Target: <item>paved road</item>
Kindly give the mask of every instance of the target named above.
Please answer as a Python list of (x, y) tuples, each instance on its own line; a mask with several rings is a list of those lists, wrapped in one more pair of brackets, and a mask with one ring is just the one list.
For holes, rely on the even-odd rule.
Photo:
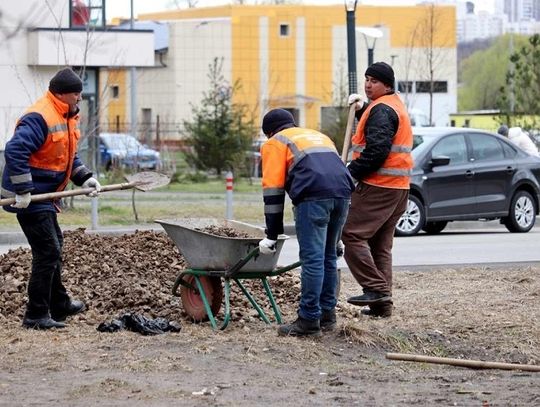
[[(540, 262), (540, 230), (538, 226), (530, 232), (525, 234), (509, 233), (505, 227), (492, 222), (486, 223), (474, 222), (471, 230), (471, 223), (460, 222), (439, 235), (431, 236), (423, 234), (412, 237), (399, 237), (394, 239), (393, 262), (394, 266), (406, 268), (411, 266), (418, 267), (445, 265), (527, 263), (533, 263)], [(289, 264), (297, 260), (298, 246), (296, 239), (285, 242), (280, 259), (279, 264)], [(341, 267), (346, 268), (346, 262), (342, 259), (337, 263)]]

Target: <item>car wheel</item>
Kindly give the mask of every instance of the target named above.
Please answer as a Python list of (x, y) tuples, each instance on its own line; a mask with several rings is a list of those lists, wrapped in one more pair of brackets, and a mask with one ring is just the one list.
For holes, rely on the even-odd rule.
[(428, 234), (438, 234), (444, 230), (448, 223), (447, 221), (437, 221), (433, 222), (427, 222), (423, 228), (421, 229), (423, 230)]
[(425, 213), (424, 208), (420, 200), (413, 195), (409, 195), (407, 206), (405, 211), (399, 220), (394, 231), (396, 236), (412, 236), (418, 233), (425, 225)]
[(517, 191), (513, 197), (510, 206), (509, 216), (503, 219), (503, 223), (510, 232), (517, 233), (524, 233), (529, 231), (534, 226), (536, 218), (536, 206), (531, 194), (525, 191)]

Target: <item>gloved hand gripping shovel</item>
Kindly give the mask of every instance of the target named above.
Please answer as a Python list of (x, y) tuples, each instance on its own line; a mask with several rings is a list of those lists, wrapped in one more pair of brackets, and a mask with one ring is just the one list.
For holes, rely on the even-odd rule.
[[(102, 186), (100, 192), (106, 192), (110, 191), (130, 189), (134, 188), (141, 191), (147, 191), (168, 185), (170, 181), (169, 177), (163, 174), (155, 172), (148, 171), (125, 176), (127, 182), (125, 183)], [(43, 201), (81, 195), (86, 195), (94, 191), (94, 188), (76, 188), (78, 189), (55, 192), (41, 194), (31, 195), (31, 202)], [(15, 197), (9, 198), (0, 199), (0, 206), (6, 206), (15, 203)]]

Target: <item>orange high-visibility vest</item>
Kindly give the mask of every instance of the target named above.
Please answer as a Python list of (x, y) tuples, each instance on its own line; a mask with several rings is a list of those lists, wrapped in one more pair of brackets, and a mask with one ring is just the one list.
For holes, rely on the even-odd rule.
[(80, 130), (78, 126), (78, 115), (72, 117), (68, 117), (69, 111), (69, 106), (58, 99), (48, 90), (46, 95), (40, 99), (26, 111), (27, 114), (32, 112), (39, 113), (45, 120), (48, 130), (44, 144), (35, 152), (31, 154), (29, 161), (30, 166), (37, 168), (53, 170), (54, 171), (65, 171), (66, 175), (63, 183), (59, 186), (58, 191), (63, 190), (71, 176), (72, 166), (77, 149), (77, 144), (80, 137)]
[(411, 154), (413, 142), (413, 136), (409, 116), (403, 103), (397, 94), (391, 94), (382, 96), (371, 103), (363, 113), (358, 125), (357, 130), (352, 139), (353, 160), (359, 157), (366, 146), (366, 141), (364, 133), (364, 129), (371, 110), (375, 106), (382, 103), (392, 108), (398, 116), (399, 122), (398, 128), (393, 140), (391, 150), (387, 158), (379, 169), (359, 181), (372, 185), (382, 187), (400, 189), (409, 189), (410, 181), (410, 174), (413, 167), (413, 160)]

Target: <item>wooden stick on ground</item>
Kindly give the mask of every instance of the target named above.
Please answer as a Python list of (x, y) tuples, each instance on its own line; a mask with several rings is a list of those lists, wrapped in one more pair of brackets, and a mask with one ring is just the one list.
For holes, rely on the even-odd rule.
[(493, 369), (514, 370), (518, 370), (536, 372), (540, 372), (540, 365), (530, 365), (483, 361), (477, 360), (466, 360), (453, 358), (433, 357), (428, 356), (398, 353), (386, 353), (386, 359), (395, 360), (441, 364), (466, 367), (477, 369)]

